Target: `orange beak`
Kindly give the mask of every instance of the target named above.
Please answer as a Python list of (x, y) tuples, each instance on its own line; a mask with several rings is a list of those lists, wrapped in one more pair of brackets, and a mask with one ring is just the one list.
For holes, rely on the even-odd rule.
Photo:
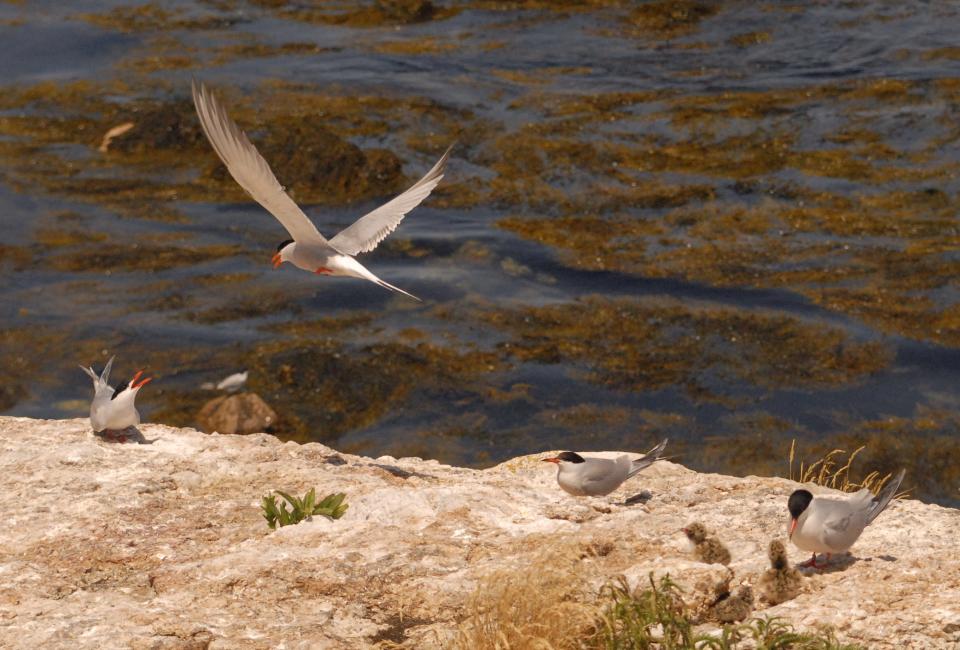
[(137, 381), (141, 376), (143, 374), (143, 370), (138, 370), (137, 372), (131, 380), (130, 384), (130, 388), (136, 390), (150, 382), (153, 378), (148, 377), (139, 382)]
[(797, 525), (797, 519), (793, 519), (792, 518), (791, 523), (789, 530), (788, 536), (791, 540)]
[(283, 262), (279, 251), (275, 253), (272, 259), (273, 268), (275, 269), (279, 267)]
[(559, 458), (553, 457), (549, 458), (542, 459), (542, 462), (548, 462), (556, 464), (558, 464), (561, 462)]

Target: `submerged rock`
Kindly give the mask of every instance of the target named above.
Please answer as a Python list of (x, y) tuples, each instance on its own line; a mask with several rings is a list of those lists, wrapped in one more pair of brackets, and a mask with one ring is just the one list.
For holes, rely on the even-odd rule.
[(275, 411), (256, 393), (247, 392), (235, 395), (223, 396), (212, 399), (203, 406), (197, 416), (198, 421), (202, 429), (210, 433), (215, 432), (227, 434), (247, 434), (268, 431), (276, 424), (278, 417)]
[[(299, 195), (307, 191), (310, 198), (326, 203), (341, 203), (382, 196), (401, 188), (403, 179), (401, 161), (395, 154), (387, 150), (374, 149), (365, 151), (322, 125), (314, 115), (281, 120), (271, 125), (266, 137), (257, 145), (279, 178)], [(225, 168), (219, 164), (217, 174), (226, 174)]]
[(376, 7), (386, 16), (399, 22), (408, 23), (420, 22), (429, 20), (433, 17), (435, 9), (434, 6), (430, 0), (377, 0)]

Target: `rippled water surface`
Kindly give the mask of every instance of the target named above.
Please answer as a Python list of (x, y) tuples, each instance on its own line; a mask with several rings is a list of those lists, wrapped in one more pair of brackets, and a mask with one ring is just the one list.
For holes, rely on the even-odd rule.
[[(158, 378), (140, 396), (141, 413), (149, 420), (189, 426), (210, 394), (198, 386), (249, 367), (250, 385), (281, 414), (276, 434), (367, 454), (415, 455), (482, 467), (518, 454), (561, 448), (644, 450), (666, 435), (682, 463), (718, 472), (786, 474), (791, 439), (807, 463), (836, 447), (859, 453), (852, 477), (907, 465), (913, 494), (942, 503), (957, 504), (960, 347), (958, 192), (960, 69), (960, 3), (496, 2), (271, 3), (225, 0), (196, 3), (14, 3), (1, 5), (0, 110), (0, 410), (17, 416), (74, 417), (86, 414), (89, 386), (77, 363), (101, 365), (115, 352), (119, 374), (144, 366)], [(457, 142), (443, 185), (376, 251), (361, 258), (374, 273), (424, 298), (419, 304), (369, 284), (270, 268), (270, 255), (287, 233), (231, 183), (200, 132), (188, 98), (191, 76), (210, 83), (323, 233), (331, 235), (420, 176), (450, 142)], [(127, 122), (133, 127), (100, 150), (105, 132)]]

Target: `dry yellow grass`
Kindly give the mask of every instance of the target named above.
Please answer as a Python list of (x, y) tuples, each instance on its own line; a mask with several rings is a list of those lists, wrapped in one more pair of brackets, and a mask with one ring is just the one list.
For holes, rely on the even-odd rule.
[(583, 647), (584, 639), (592, 636), (600, 613), (594, 602), (597, 594), (589, 589), (589, 563), (581, 559), (582, 553), (576, 544), (546, 551), (536, 559), (525, 558), (516, 566), (494, 572), (484, 578), (467, 601), (467, 617), (459, 626), (453, 647), (457, 650), (563, 650)]
[[(847, 451), (840, 449), (834, 449), (818, 460), (808, 465), (800, 461), (798, 473), (794, 475), (794, 463), (796, 455), (796, 439), (791, 441), (789, 459), (789, 478), (800, 483), (811, 483), (847, 492), (855, 492), (866, 487), (875, 494), (879, 492), (891, 477), (891, 472), (883, 475), (876, 471), (871, 471), (859, 481), (851, 480), (851, 468), (856, 457), (866, 446), (861, 446), (848, 455), (844, 464), (840, 465)], [(906, 494), (906, 491), (896, 494), (897, 498)]]

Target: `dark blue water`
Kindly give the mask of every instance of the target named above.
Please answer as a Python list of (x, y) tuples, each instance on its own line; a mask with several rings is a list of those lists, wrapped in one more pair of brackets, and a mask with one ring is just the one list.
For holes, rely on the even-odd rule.
[[(387, 245), (362, 259), (377, 275), (426, 299), (414, 305), (370, 285), (269, 268), (273, 247), (286, 236), (277, 223), (253, 203), (171, 201), (185, 220), (170, 222), (125, 217), (102, 203), (23, 183), (14, 160), (0, 170), (0, 220), (3, 244), (34, 251), (33, 264), (4, 263), (0, 277), (0, 321), (4, 328), (63, 333), (61, 338), (21, 351), (8, 342), (6, 359), (29, 353), (24, 393), (5, 413), (43, 417), (81, 417), (89, 388), (75, 363), (103, 363), (109, 346), (124, 368), (151, 364), (150, 351), (177, 350), (182, 360), (197, 352), (195, 365), (151, 368), (160, 378), (150, 389), (187, 391), (241, 369), (217, 352), (244, 349), (279, 336), (263, 327), (299, 319), (370, 314), (369, 327), (333, 335), (348, 351), (395, 340), (403, 330), (418, 330), (432, 343), (459, 351), (494, 350), (512, 336), (475, 315), (574, 302), (587, 295), (641, 302), (673, 300), (690, 308), (783, 316), (810, 326), (840, 329), (852, 344), (880, 341), (893, 352), (883, 369), (843, 385), (767, 387), (718, 379), (708, 367), (699, 378), (716, 386), (729, 400), (700, 400), (681, 385), (646, 391), (622, 390), (589, 380), (589, 364), (568, 360), (553, 365), (508, 359), (500, 369), (477, 376), (470, 391), (416, 391), (367, 423), (331, 436), (320, 424), (325, 404), (317, 403), (317, 439), (369, 454), (414, 454), (482, 465), (522, 453), (558, 448), (642, 447), (663, 433), (684, 439), (692, 446), (714, 435), (743, 435), (737, 416), (765, 413), (790, 424), (775, 442), (785, 461), (789, 438), (815, 441), (892, 417), (915, 423), (935, 411), (939, 434), (957, 422), (960, 352), (933, 335), (893, 329), (817, 303), (793, 286), (767, 287), (683, 277), (584, 269), (568, 251), (520, 237), (496, 225), (503, 217), (550, 217), (550, 210), (492, 202), (454, 210), (427, 201), (409, 215), (393, 238), (425, 252), (414, 256)], [(166, 24), (105, 26), (81, 14), (105, 15), (123, 2), (8, 4), (0, 8), (0, 31), (7, 53), (0, 60), (0, 79), (8, 86), (85, 81), (114, 93), (113, 98), (186, 96), (191, 76), (229, 92), (230, 101), (267, 102), (271, 82), (305, 83), (320, 93), (430, 99), (449, 113), (465, 110), (495, 138), (554, 120), (534, 99), (654, 90), (659, 96), (612, 111), (609, 125), (591, 126), (590, 138), (616, 143), (627, 136), (657, 140), (675, 135), (676, 125), (662, 115), (667, 102), (686, 97), (693, 104), (729, 93), (794, 89), (883, 79), (916, 82), (921, 89), (960, 76), (960, 59), (936, 51), (956, 43), (960, 3), (808, 3), (791, 7), (734, 1), (687, 30), (659, 34), (630, 28), (627, 9), (558, 12), (474, 9), (470, 3), (436, 3), (464, 9), (453, 17), (419, 24), (362, 28), (302, 22), (248, 3), (166, 4)], [(704, 127), (704, 137), (746, 135), (775, 126), (793, 130), (796, 149), (819, 148), (857, 112), (904, 156), (928, 150), (933, 139), (943, 144), (916, 166), (957, 163), (956, 110), (932, 89), (910, 101), (814, 99), (800, 109), (760, 120), (728, 119)], [(37, 232), (53, 228), (103, 233), (112, 241), (237, 246), (241, 254), (165, 270), (124, 272), (109, 268), (72, 272), (53, 269)], [(398, 115), (384, 132), (348, 137), (362, 147), (383, 147), (397, 153), (409, 178), (419, 177), (436, 155), (410, 146), (430, 130), (414, 115)], [(957, 176), (879, 188), (851, 178), (806, 175), (788, 167), (765, 176), (769, 184), (802, 182), (809, 190), (848, 196), (885, 189), (934, 187), (953, 199)], [(287, 299), (296, 308), (218, 323), (202, 323), (185, 316), (221, 301), (269, 294)], [(447, 182), (489, 183), (497, 176), (489, 148), (468, 142), (453, 152)], [(646, 175), (672, 183), (710, 183), (719, 201), (762, 206), (763, 196), (739, 194), (733, 177), (653, 170)], [(378, 204), (370, 200), (346, 205), (304, 206), (323, 232), (332, 234)], [(319, 53), (218, 60), (222, 48), (238, 44), (280, 45), (293, 42), (314, 44)], [(584, 405), (625, 416), (588, 425), (554, 425), (553, 414)], [(431, 38), (443, 47), (435, 53), (390, 53), (383, 45)], [(188, 66), (145, 72), (135, 62), (181, 54), (189, 56)], [(93, 153), (88, 142), (47, 145), (78, 165)], [(577, 188), (595, 178), (593, 170), (555, 170), (559, 184)], [(149, 309), (143, 303), (179, 291), (189, 302), (185, 308)], [(247, 281), (229, 289), (198, 282), (200, 277), (248, 273)], [(956, 278), (930, 293), (946, 310), (958, 302)], [(485, 401), (477, 386), (521, 391), (523, 398)], [(140, 405), (148, 418), (162, 402), (145, 389)], [(638, 218), (662, 218), (668, 207), (626, 211)], [(748, 31), (765, 35), (747, 48), (731, 41)], [(867, 246), (872, 240), (854, 235), (823, 240)], [(95, 357), (77, 358), (100, 339), (108, 341)], [(33, 115), (39, 109), (8, 107), (3, 116)], [(177, 20), (216, 19), (207, 26), (186, 28)], [(903, 247), (906, 242), (880, 238), (882, 246)], [(691, 464), (712, 467), (710, 461), (691, 455)]]

